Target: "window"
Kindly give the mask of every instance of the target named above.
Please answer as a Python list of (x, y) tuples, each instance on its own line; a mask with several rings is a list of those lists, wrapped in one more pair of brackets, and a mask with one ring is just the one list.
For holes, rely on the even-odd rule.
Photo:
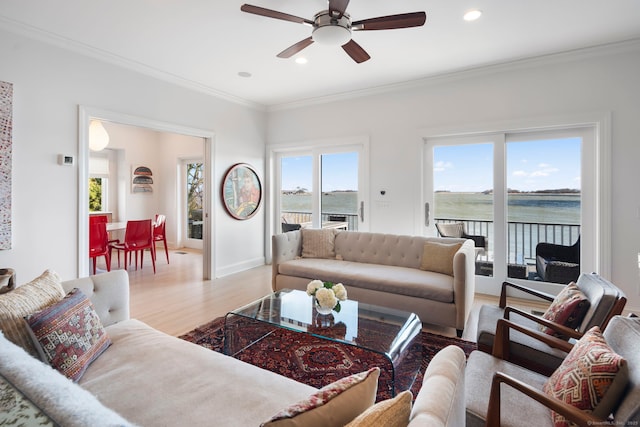
[(108, 201), (108, 195), (109, 162), (108, 156), (92, 155), (89, 159), (89, 212), (106, 212), (109, 210)]

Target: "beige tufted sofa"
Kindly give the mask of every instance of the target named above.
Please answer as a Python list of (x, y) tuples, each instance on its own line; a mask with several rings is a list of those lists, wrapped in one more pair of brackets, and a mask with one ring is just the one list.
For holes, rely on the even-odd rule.
[[(305, 230), (298, 230), (272, 236), (272, 286), (274, 291), (287, 288), (305, 290), (310, 280), (317, 279), (324, 281), (341, 282), (347, 287), (349, 298), (362, 302), (414, 312), (425, 323), (455, 328), (460, 337), (473, 303), (475, 284), (474, 259), (474, 245), (472, 240), (401, 235), (348, 231), (335, 231), (332, 256), (321, 258), (303, 256)], [(452, 275), (421, 269), (421, 264), (429, 257), (439, 257), (439, 253), (425, 251), (425, 245), (428, 241), (442, 244), (463, 243), (453, 258)]]

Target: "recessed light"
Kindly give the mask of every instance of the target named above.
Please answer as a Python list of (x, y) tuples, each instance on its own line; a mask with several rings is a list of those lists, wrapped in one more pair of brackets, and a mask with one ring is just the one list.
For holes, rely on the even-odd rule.
[(463, 17), (464, 21), (474, 21), (478, 19), (482, 15), (482, 11), (475, 9), (474, 10), (470, 10), (465, 13)]
[(308, 62), (307, 58), (303, 57), (299, 57), (295, 59), (295, 62), (299, 64), (306, 64)]
[(238, 71), (238, 76), (245, 78), (248, 78), (252, 76), (253, 75), (249, 72), (243, 71), (239, 72)]

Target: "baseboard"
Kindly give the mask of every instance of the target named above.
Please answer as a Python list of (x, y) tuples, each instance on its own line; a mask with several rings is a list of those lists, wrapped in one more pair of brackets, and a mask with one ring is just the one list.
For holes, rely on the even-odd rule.
[(214, 277), (218, 278), (241, 272), (247, 270), (257, 267), (265, 265), (265, 257), (260, 257), (223, 267), (217, 267), (215, 271)]

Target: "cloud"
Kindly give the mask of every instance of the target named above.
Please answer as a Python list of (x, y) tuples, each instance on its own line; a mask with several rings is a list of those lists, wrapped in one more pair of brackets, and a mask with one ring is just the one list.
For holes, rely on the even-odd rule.
[(434, 166), (434, 171), (437, 172), (441, 172), (453, 168), (453, 164), (450, 162), (438, 161)]
[(512, 175), (518, 177), (524, 177), (528, 176), (527, 172), (520, 170), (516, 171), (514, 171)]

